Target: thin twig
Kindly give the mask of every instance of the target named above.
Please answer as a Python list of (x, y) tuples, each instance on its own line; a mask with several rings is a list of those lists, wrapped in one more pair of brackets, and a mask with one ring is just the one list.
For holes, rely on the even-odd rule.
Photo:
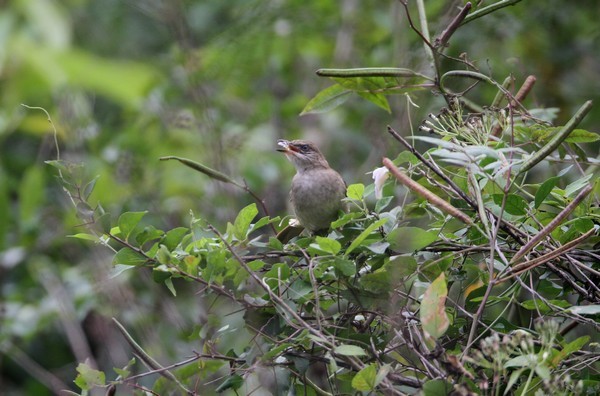
[(541, 230), (514, 255), (510, 263), (513, 264), (531, 250), (558, 226), (588, 195), (594, 187), (588, 183), (579, 194), (574, 198), (572, 202), (568, 205), (549, 223)]

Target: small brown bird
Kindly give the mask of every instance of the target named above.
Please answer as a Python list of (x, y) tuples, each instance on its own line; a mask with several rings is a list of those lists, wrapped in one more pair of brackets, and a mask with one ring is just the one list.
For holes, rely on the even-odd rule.
[(297, 172), (293, 178), (290, 194), (292, 206), (299, 223), (312, 233), (328, 229), (332, 221), (336, 219), (340, 210), (345, 210), (345, 203), (341, 201), (346, 195), (346, 185), (340, 174), (331, 168), (323, 155), (313, 142), (301, 140), (278, 140), (278, 151), (283, 152), (295, 167)]

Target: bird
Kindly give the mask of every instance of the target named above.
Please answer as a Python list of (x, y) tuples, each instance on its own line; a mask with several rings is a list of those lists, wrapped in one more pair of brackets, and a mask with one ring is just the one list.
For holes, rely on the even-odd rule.
[(343, 200), (346, 196), (346, 185), (341, 175), (329, 166), (328, 162), (315, 144), (305, 140), (294, 140), (290, 141), (281, 139), (277, 141), (278, 145), (277, 151), (283, 152), (295, 167), (296, 171), (291, 183), (290, 200), (296, 217), (299, 223), (312, 234), (318, 234), (329, 229), (332, 221), (337, 219), (340, 211), (346, 211), (346, 206)]

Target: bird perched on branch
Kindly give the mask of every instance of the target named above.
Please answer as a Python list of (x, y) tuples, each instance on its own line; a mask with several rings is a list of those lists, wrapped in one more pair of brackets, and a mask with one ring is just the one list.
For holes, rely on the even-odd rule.
[(340, 210), (345, 210), (345, 203), (341, 201), (346, 195), (346, 185), (340, 174), (331, 168), (323, 155), (313, 142), (301, 140), (278, 140), (278, 151), (283, 152), (295, 167), (297, 172), (293, 178), (290, 194), (292, 206), (299, 223), (312, 233), (328, 229), (332, 221), (336, 219)]

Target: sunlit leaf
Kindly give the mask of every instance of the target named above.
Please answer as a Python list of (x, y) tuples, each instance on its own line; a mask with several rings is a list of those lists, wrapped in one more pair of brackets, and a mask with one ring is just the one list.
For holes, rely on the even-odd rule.
[(376, 363), (372, 363), (359, 371), (354, 377), (351, 382), (353, 388), (359, 391), (370, 391), (374, 389), (376, 385), (377, 367)]
[(445, 308), (445, 303), (447, 295), (447, 288), (445, 274), (441, 273), (429, 286), (425, 292), (421, 303), (420, 316), (421, 322), (423, 329), (427, 334), (435, 339), (439, 339), (444, 334), (448, 328), (450, 323)]
[(252, 203), (241, 210), (237, 216), (234, 222), (234, 233), (235, 237), (239, 240), (245, 240), (252, 221), (256, 216), (258, 214), (258, 210), (256, 204)]
[(346, 193), (348, 198), (350, 198), (354, 200), (362, 200), (364, 193), (365, 188), (363, 184), (359, 183), (355, 184), (352, 184), (347, 187), (347, 191)]

